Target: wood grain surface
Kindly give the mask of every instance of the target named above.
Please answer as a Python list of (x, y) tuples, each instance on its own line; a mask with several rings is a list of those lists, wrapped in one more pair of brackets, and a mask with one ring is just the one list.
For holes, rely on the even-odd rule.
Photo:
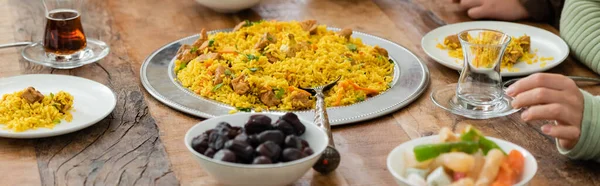
[[(175, 185), (179, 183), (171, 169), (170, 162), (159, 137), (159, 132), (155, 123), (150, 115), (142, 91), (138, 85), (138, 78), (129, 66), (130, 62), (127, 56), (127, 52), (121, 41), (119, 31), (114, 29), (111, 23), (114, 18), (107, 12), (105, 1), (90, 1), (86, 6), (86, 11), (82, 18), (87, 21), (83, 29), (87, 36), (105, 41), (112, 47), (111, 54), (98, 63), (71, 70), (57, 70), (32, 64), (20, 58), (16, 60), (1, 60), (2, 66), (19, 66), (17, 73), (22, 74), (41, 73), (64, 74), (78, 76), (94, 80), (109, 86), (117, 95), (118, 99), (116, 109), (107, 117), (93, 126), (77, 132), (61, 136), (34, 140), (18, 140), (26, 148), (35, 148), (34, 157), (25, 157), (37, 160), (38, 173), (19, 175), (18, 177), (30, 179), (34, 182), (39, 174), (38, 183), (45, 185)], [(21, 1), (17, 0), (7, 1), (10, 10), (14, 11), (12, 24), (10, 29), (14, 31), (14, 39), (19, 41), (40, 40), (43, 32), (45, 22), (44, 13), (40, 1), (32, 0)], [(27, 156), (31, 153), (22, 153)]]
[[(139, 69), (144, 59), (156, 49), (174, 40), (195, 34), (204, 28), (208, 30), (230, 28), (240, 21), (265, 19), (288, 20), (316, 19), (320, 23), (335, 27), (347, 27), (388, 39), (404, 46), (419, 56), (431, 72), (431, 84), (425, 94), (407, 107), (394, 113), (372, 120), (334, 128), (334, 139), (342, 157), (341, 165), (336, 171), (328, 175), (322, 175), (311, 170), (293, 185), (395, 185), (394, 179), (388, 172), (385, 159), (390, 151), (398, 145), (411, 139), (434, 134), (442, 127), (450, 127), (458, 131), (468, 125), (475, 125), (487, 135), (505, 139), (528, 149), (538, 159), (539, 169), (530, 185), (599, 185), (600, 164), (591, 162), (572, 161), (557, 152), (552, 138), (542, 134), (539, 128), (543, 122), (524, 123), (517, 114), (491, 120), (472, 120), (455, 116), (436, 107), (429, 99), (430, 90), (457, 81), (458, 73), (435, 62), (424, 53), (420, 45), (420, 38), (431, 30), (443, 25), (470, 20), (459, 7), (442, 0), (265, 0), (251, 9), (234, 14), (220, 14), (202, 6), (192, 0), (106, 0), (87, 2), (82, 18), (87, 36), (105, 41), (112, 47), (109, 56), (97, 63), (72, 70), (55, 70), (28, 63), (20, 57), (17, 49), (0, 49), (0, 77), (32, 73), (44, 73), (67, 74), (88, 78), (107, 85), (118, 94), (118, 104), (114, 112), (96, 125), (81, 131), (57, 137), (34, 140), (22, 140), (0, 139), (0, 175), (6, 175), (1, 185), (144, 185), (215, 185), (219, 184), (198, 165), (182, 143), (185, 132), (202, 119), (180, 113), (160, 103), (144, 91), (139, 81)], [(45, 22), (39, 0), (0, 0), (0, 43), (28, 40), (39, 41)], [(569, 59), (549, 72), (569, 75), (599, 77), (573, 59)], [(557, 33), (556, 29), (548, 25), (523, 22)], [(600, 87), (585, 87), (594, 94), (600, 94)]]

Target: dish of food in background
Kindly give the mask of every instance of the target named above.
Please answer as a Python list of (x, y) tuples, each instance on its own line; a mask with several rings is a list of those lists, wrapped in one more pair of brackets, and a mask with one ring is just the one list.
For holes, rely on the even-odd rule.
[[(506, 49), (501, 63), (501, 69), (509, 71), (518, 71), (518, 69), (513, 69), (514, 64), (518, 62), (524, 62), (528, 64), (540, 63), (540, 66), (544, 66), (548, 60), (553, 60), (553, 57), (541, 57), (536, 55), (537, 49), (530, 49), (530, 37), (526, 35), (518, 37), (513, 36)], [(448, 51), (448, 55), (459, 60), (456, 62), (462, 63), (464, 58), (462, 48), (458, 36), (455, 34), (446, 37), (443, 41), (444, 42), (437, 45), (438, 48)], [(481, 33), (477, 36), (469, 36), (470, 40), (475, 43), (488, 43), (494, 36), (489, 34)], [(477, 62), (474, 63), (475, 67), (486, 66), (487, 68), (491, 68), (492, 61), (491, 56), (489, 60)], [(485, 51), (476, 51), (477, 55), (481, 55), (486, 56)]]
[(279, 114), (267, 113), (263, 114), (238, 113), (230, 115), (225, 115), (202, 121), (188, 130), (185, 137), (184, 143), (204, 170), (210, 174), (218, 181), (227, 185), (260, 185), (265, 186), (288, 185), (299, 179), (313, 166), (327, 146), (328, 138), (326, 133), (312, 122), (299, 118), (294, 113)]
[(388, 169), (396, 179), (399, 185), (492, 185), (496, 184), (503, 185), (526, 185), (533, 177), (538, 168), (535, 158), (526, 150), (519, 146), (506, 141), (490, 137), (483, 136), (480, 131), (469, 126), (459, 134), (455, 134), (447, 128), (442, 128), (438, 135), (419, 138), (404, 143), (397, 147), (388, 155), (387, 162)]
[(314, 100), (308, 92), (297, 87), (312, 87), (324, 84), (342, 76), (338, 84), (325, 93), (325, 101), (328, 106), (345, 106), (366, 100), (387, 90), (393, 80), (394, 64), (389, 58), (387, 50), (376, 45), (372, 46), (364, 44), (361, 39), (353, 38), (351, 29), (343, 29), (337, 32), (328, 30), (325, 25), (318, 25), (314, 19), (299, 22), (293, 21), (288, 22), (266, 21), (251, 22), (247, 21), (242, 22), (231, 32), (222, 32), (208, 35), (203, 29), (199, 38), (191, 45), (181, 45), (174, 63), (174, 68), (177, 80), (181, 85), (203, 97), (225, 103), (241, 110), (253, 109), (258, 112), (265, 110), (306, 110), (314, 107)]
[(61, 135), (83, 129), (96, 123), (112, 112), (116, 104), (116, 98), (112, 90), (104, 85), (94, 81), (78, 77), (61, 75), (36, 74), (32, 75), (23, 75), (4, 78), (0, 78), (0, 95), (4, 95), (0, 103), (0, 125), (0, 137), (15, 138), (37, 138)]
[(46, 128), (51, 129), (56, 125), (60, 123), (63, 119), (67, 122), (72, 121), (73, 117), (71, 113), (73, 102), (73, 96), (68, 93), (69, 92), (60, 91), (55, 94), (51, 93), (44, 95), (33, 87), (28, 87), (26, 89), (9, 94), (2, 95), (2, 99), (0, 101), (0, 124), (4, 124), (3, 129), (7, 130), (11, 130), (15, 132), (22, 132), (28, 130), (33, 130), (39, 128)]
[[(473, 21), (446, 25), (435, 29), (426, 34), (421, 41), (421, 45), (426, 54), (441, 64), (450, 68), (457, 70), (463, 69), (462, 51), (456, 43), (459, 38), (448, 37), (456, 34), (464, 30), (471, 29), (482, 28), (496, 30), (503, 32), (509, 35), (514, 36), (506, 51), (503, 61), (503, 68), (500, 75), (507, 77), (514, 76), (523, 76), (538, 72), (542, 72), (554, 67), (563, 62), (569, 54), (569, 49), (567, 44), (558, 36), (545, 30), (534, 27), (516, 23), (503, 22), (497, 21)], [(527, 46), (526, 37), (529, 37), (529, 46)], [(530, 52), (526, 52), (528, 47)]]
[(244, 9), (250, 8), (260, 3), (260, 0), (196, 0), (196, 2), (213, 10), (217, 12), (224, 13), (234, 13), (240, 11)]
[[(427, 68), (417, 56), (402, 46), (388, 40), (361, 32), (353, 31), (352, 36), (361, 39), (364, 44), (373, 46), (377, 45), (387, 50), (389, 57), (393, 63), (393, 79), (389, 89), (382, 93), (360, 102), (345, 106), (328, 108), (328, 114), (332, 125), (348, 124), (381, 116), (390, 113), (406, 106), (420, 96), (429, 83), (429, 73)], [(161, 102), (177, 110), (200, 117), (209, 118), (230, 114), (232, 110), (239, 109), (223, 103), (202, 97), (177, 83), (174, 66), (177, 52), (182, 45), (193, 45), (199, 38), (200, 34), (177, 40), (158, 49), (146, 58), (140, 69), (140, 78), (143, 86), (151, 95)], [(304, 111), (292, 111), (301, 118), (311, 120), (315, 117), (313, 112), (302, 110)], [(208, 31), (207, 34), (213, 34), (221, 32), (229, 32), (233, 29)], [(337, 28), (326, 28), (335, 32), (342, 30)], [(282, 111), (272, 111), (262, 110), (263, 113), (275, 112), (280, 113)], [(243, 109), (243, 111), (256, 112), (250, 109)]]

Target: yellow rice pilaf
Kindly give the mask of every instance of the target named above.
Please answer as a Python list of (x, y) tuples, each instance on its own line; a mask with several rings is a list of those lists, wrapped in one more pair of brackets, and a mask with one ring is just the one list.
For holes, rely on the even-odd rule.
[[(510, 42), (505, 50), (505, 54), (502, 60), (501, 65), (501, 69), (511, 72), (516, 72), (520, 70), (513, 67), (516, 63), (520, 62), (524, 62), (528, 64), (533, 64), (541, 61), (540, 67), (544, 67), (546, 65), (546, 61), (553, 60), (553, 57), (539, 57), (537, 54), (537, 49), (533, 50), (529, 48), (527, 48), (531, 46), (529, 36), (525, 35), (518, 37), (512, 37)], [(448, 55), (453, 58), (459, 59), (461, 63), (464, 58), (462, 48), (459, 43), (448, 41), (450, 36), (445, 39), (443, 43), (438, 43), (436, 47), (444, 50), (448, 50)], [(479, 36), (474, 38), (469, 35), (469, 40), (479, 40), (482, 42), (489, 42), (491, 35), (487, 35), (484, 33)], [(510, 60), (511, 55), (518, 56), (516, 60)], [(526, 45), (527, 47), (522, 47)]]
[[(198, 57), (186, 63), (176, 59), (174, 67), (178, 81), (185, 87), (202, 96), (214, 100), (236, 107), (232, 112), (253, 110), (257, 111), (268, 110), (299, 110), (313, 108), (315, 98), (311, 96), (308, 104), (295, 105), (293, 96), (297, 94), (309, 94), (297, 87), (310, 87), (327, 84), (341, 76), (339, 83), (326, 93), (325, 101), (328, 106), (341, 106), (363, 101), (388, 89), (393, 77), (394, 64), (388, 57), (380, 54), (375, 47), (364, 44), (359, 38), (346, 39), (333, 31), (327, 30), (326, 25), (318, 25), (312, 34), (304, 30), (299, 22), (260, 21), (258, 22), (249, 22), (239, 30), (232, 32), (224, 32), (208, 35), (210, 46), (199, 53), (204, 54), (215, 52), (220, 52), (220, 58), (202, 60)], [(245, 80), (250, 86), (250, 92), (243, 94), (237, 94), (232, 87), (232, 80), (240, 76), (245, 76)], [(281, 102), (274, 106), (268, 106), (262, 102), (260, 95), (266, 91), (272, 91)], [(270, 34), (275, 38), (262, 50), (256, 49), (255, 45), (266, 32)], [(295, 43), (304, 43), (308, 46), (300, 50), (293, 57), (287, 56), (285, 52)], [(215, 83), (215, 71), (220, 66), (227, 66), (226, 74), (220, 75), (223, 79), (222, 83)], [(269, 57), (275, 57), (277, 62), (270, 62)], [(289, 38), (290, 33), (294, 36), (295, 42)]]
[(60, 91), (56, 94), (46, 94), (41, 102), (35, 102), (32, 104), (20, 97), (24, 91), (18, 91), (11, 94), (5, 94), (0, 101), (0, 124), (3, 128), (17, 132), (25, 131), (30, 129), (43, 128), (49, 128), (51, 129), (63, 119), (69, 122), (72, 121), (72, 114), (71, 114), (73, 102), (73, 96), (66, 92)]

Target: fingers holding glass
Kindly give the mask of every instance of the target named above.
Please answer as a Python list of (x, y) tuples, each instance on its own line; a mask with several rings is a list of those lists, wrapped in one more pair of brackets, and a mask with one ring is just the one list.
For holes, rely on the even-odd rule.
[(520, 80), (516, 82), (510, 86), (506, 89), (506, 93), (510, 96), (514, 97), (518, 94), (535, 88), (542, 87), (557, 90), (564, 90), (573, 88), (577, 87), (574, 81), (562, 75), (557, 74), (539, 73), (527, 77)]
[(568, 149), (572, 149), (577, 143), (581, 132), (579, 128), (574, 126), (563, 125), (559, 124), (560, 125), (553, 125), (549, 124), (541, 127), (541, 129), (543, 133), (548, 135), (559, 139), (559, 143), (563, 148)]

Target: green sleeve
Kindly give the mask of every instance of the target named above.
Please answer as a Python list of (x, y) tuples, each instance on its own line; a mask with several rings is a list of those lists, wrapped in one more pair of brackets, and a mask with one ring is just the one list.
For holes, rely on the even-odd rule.
[(568, 44), (572, 54), (580, 61), (597, 73), (600, 73), (600, 0), (566, 0), (560, 20), (560, 35)]
[(589, 93), (585, 91), (581, 91), (584, 97), (584, 106), (583, 117), (581, 125), (581, 132), (579, 140), (575, 147), (569, 150), (566, 150), (559, 145), (558, 141), (556, 142), (559, 152), (573, 159), (594, 160), (600, 163), (600, 97), (595, 97)]

